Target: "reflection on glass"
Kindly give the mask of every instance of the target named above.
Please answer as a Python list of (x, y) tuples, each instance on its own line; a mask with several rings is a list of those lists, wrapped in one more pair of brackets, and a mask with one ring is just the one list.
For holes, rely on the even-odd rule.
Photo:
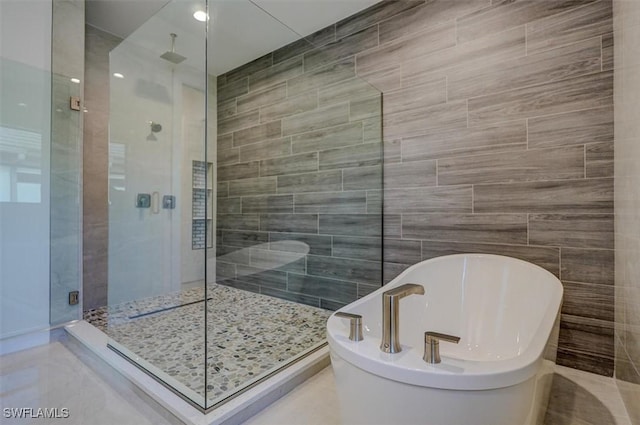
[(39, 133), (0, 126), (0, 202), (41, 203), (42, 179), (40, 167), (42, 138)]
[[(41, 167), (42, 135), (37, 132), (0, 125), (0, 202), (40, 203), (42, 199), (42, 176)], [(27, 105), (22, 103), (17, 110), (25, 109)]]

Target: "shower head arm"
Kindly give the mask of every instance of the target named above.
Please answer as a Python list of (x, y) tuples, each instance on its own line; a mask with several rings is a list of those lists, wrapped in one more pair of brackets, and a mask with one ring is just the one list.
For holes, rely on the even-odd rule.
[(175, 52), (175, 42), (178, 34), (171, 33), (171, 50), (164, 53), (159, 57), (170, 62), (175, 65), (180, 63), (187, 58)]
[(173, 33), (170, 34), (171, 40), (171, 52), (174, 53), (175, 53), (175, 43), (177, 36), (177, 34)]

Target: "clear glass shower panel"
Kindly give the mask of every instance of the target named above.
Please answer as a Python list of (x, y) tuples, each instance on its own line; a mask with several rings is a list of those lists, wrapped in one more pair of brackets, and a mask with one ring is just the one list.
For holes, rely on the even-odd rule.
[(206, 93), (207, 85), (205, 63), (206, 23), (195, 19), (194, 12), (207, 10), (204, 1), (172, 0), (110, 52), (109, 201), (109, 241), (108, 286), (109, 320), (105, 330), (111, 338), (110, 347), (201, 408), (205, 408), (206, 363), (205, 326), (205, 268), (206, 250), (214, 244), (210, 232), (213, 208), (212, 161), (206, 154)]
[[(210, 119), (209, 131), (216, 136), (216, 234), (215, 261), (207, 261), (211, 298), (207, 303), (207, 403), (211, 408), (322, 347), (325, 343), (325, 323), (331, 312), (380, 287), (382, 283), (382, 187), (381, 92), (357, 75), (355, 53), (366, 46), (338, 38), (332, 21), (310, 33), (298, 34), (288, 26), (299, 23), (276, 20), (277, 4), (266, 2), (259, 7), (247, 0), (225, 1), (209, 0), (208, 75), (216, 77), (216, 84), (209, 92), (209, 108), (215, 108), (217, 123)], [(289, 2), (291, 9), (304, 8), (300, 2)]]
[(111, 347), (201, 408), (212, 409), (325, 345), (325, 322), (331, 312), (382, 285), (382, 176), (381, 93), (356, 74), (355, 52), (344, 48), (332, 25), (300, 35), (248, 0), (193, 2), (173, 0), (110, 53), (109, 286), (109, 320), (106, 327)]
[(78, 319), (80, 315), (82, 267), (82, 218), (81, 214), (82, 202), (81, 184), (82, 178), (83, 97), (84, 79), (84, 43), (67, 43), (70, 38), (83, 33), (84, 21), (84, 6), (71, 2), (57, 0), (53, 2), (52, 49), (51, 131), (50, 208), (50, 323), (54, 325)]

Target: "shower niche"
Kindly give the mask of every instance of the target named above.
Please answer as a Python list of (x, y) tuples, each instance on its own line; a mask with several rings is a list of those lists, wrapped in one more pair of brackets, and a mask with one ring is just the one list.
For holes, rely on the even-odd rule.
[(213, 202), (213, 163), (193, 160), (192, 163), (192, 173), (193, 177), (192, 182), (192, 249), (201, 249), (213, 247), (213, 231), (214, 227), (212, 222)]
[[(356, 75), (354, 57), (336, 57), (331, 43), (340, 43), (334, 35), (315, 45), (309, 34), (297, 34), (249, 1), (171, 1), (110, 52), (110, 85), (109, 126), (110, 160), (109, 217), (108, 304), (94, 324), (109, 336), (109, 347), (204, 412), (216, 408), (315, 352), (326, 350), (325, 323), (332, 311), (378, 288), (382, 283), (382, 178), (381, 93)], [(174, 207), (157, 210), (133, 208), (136, 193), (174, 194)], [(209, 12), (210, 20), (194, 20), (194, 12)], [(162, 123), (162, 132), (150, 132), (150, 123)], [(167, 53), (167, 39), (171, 33), (171, 52)]]

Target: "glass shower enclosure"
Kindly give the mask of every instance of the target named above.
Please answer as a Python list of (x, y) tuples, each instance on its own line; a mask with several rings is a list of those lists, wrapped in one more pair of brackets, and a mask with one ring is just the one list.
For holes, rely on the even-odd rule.
[(325, 320), (336, 309), (378, 288), (382, 283), (382, 170), (381, 93), (356, 75), (355, 58), (341, 47), (333, 26), (300, 36), (250, 1), (172, 0), (110, 53), (108, 309), (100, 327), (110, 336), (110, 347), (199, 408), (208, 411), (325, 345)]

